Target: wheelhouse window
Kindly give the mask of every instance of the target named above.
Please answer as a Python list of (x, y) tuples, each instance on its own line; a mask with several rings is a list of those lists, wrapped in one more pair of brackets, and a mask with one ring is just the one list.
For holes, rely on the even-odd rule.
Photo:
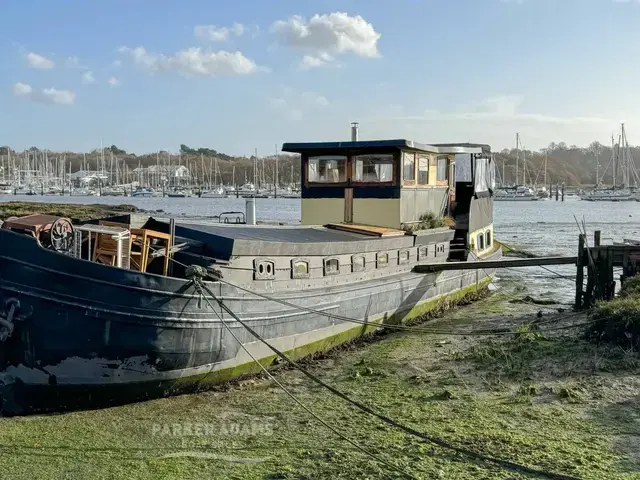
[(429, 155), (419, 154), (417, 155), (418, 169), (418, 176), (417, 180), (419, 185), (429, 185), (429, 163), (430, 159)]
[(437, 174), (436, 178), (438, 182), (446, 182), (448, 178), (447, 171), (448, 157), (445, 155), (441, 155), (437, 157)]
[(393, 154), (366, 154), (364, 155), (357, 155), (352, 158), (354, 168), (352, 181), (356, 182), (369, 183), (386, 183), (393, 182)]
[(347, 181), (347, 156), (325, 155), (323, 156), (313, 156), (308, 158), (308, 174), (307, 178), (309, 183), (342, 183)]
[(405, 182), (412, 183), (415, 181), (415, 159), (416, 155), (413, 153), (403, 152), (403, 179)]

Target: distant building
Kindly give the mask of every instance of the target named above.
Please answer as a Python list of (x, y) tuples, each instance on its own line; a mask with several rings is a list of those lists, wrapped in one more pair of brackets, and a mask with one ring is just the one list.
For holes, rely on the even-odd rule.
[(87, 185), (93, 182), (101, 180), (102, 181), (107, 181), (109, 176), (107, 172), (103, 171), (97, 171), (79, 170), (79, 171), (69, 174), (69, 180), (76, 186), (80, 186)]
[(182, 165), (178, 166), (172, 166), (152, 165), (148, 167), (138, 167), (133, 170), (135, 176), (139, 183), (143, 184), (150, 183), (159, 183), (178, 184), (188, 182), (191, 178), (189, 170), (186, 166)]

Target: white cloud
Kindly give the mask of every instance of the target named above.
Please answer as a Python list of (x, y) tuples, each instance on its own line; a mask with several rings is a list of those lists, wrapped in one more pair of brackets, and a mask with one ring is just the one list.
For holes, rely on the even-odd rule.
[(121, 84), (121, 82), (117, 78), (112, 76), (112, 77), (109, 78), (107, 82), (108, 83), (110, 87), (114, 88), (120, 86)]
[(321, 53), (317, 56), (311, 55), (304, 55), (300, 64), (301, 69), (309, 69), (313, 68), (326, 66), (334, 60), (332, 56), (326, 53)]
[(19, 82), (14, 84), (13, 89), (14, 96), (21, 97), (36, 102), (51, 104), (71, 105), (75, 103), (76, 96), (75, 92), (68, 90), (60, 90), (52, 87), (43, 89), (39, 91), (34, 90), (29, 84)]
[(111, 63), (111, 66), (115, 68), (119, 68), (120, 67), (122, 62), (120, 60), (116, 60)]
[(43, 96), (52, 103), (59, 104), (69, 105), (75, 103), (76, 94), (69, 90), (60, 90), (53, 88), (42, 89)]
[(218, 27), (214, 25), (196, 25), (194, 28), (194, 34), (196, 37), (215, 42), (220, 42), (229, 40), (230, 36), (240, 36), (244, 34), (245, 30), (245, 26), (239, 23), (235, 23), (230, 27)]
[(528, 123), (567, 125), (594, 124), (611, 122), (604, 117), (556, 116), (522, 111), (521, 106), (524, 100), (522, 96), (516, 95), (498, 95), (483, 100), (477, 103), (455, 111), (448, 112), (432, 109), (424, 110), (421, 114), (381, 118), (374, 119), (378, 121), (435, 121), (442, 120), (475, 121), (512, 124), (517, 122)]
[(95, 79), (93, 75), (92, 71), (86, 71), (82, 76), (82, 82), (85, 84), (90, 84), (95, 83)]
[(28, 65), (32, 68), (41, 69), (50, 69), (54, 68), (55, 64), (53, 61), (43, 56), (33, 52), (29, 52), (26, 56), (26, 60)]
[(26, 96), (31, 95), (32, 91), (33, 91), (32, 87), (28, 84), (18, 82), (14, 84), (13, 89), (14, 96)]
[(382, 35), (374, 29), (373, 25), (360, 16), (352, 16), (342, 12), (336, 12), (329, 14), (315, 15), (307, 22), (303, 17), (295, 15), (286, 20), (275, 21), (270, 30), (277, 38), (278, 42), (282, 45), (302, 49), (311, 53), (302, 58), (302, 67), (309, 68), (324, 66), (333, 60), (334, 55), (349, 53), (371, 58), (380, 56), (377, 44)]
[(220, 51), (215, 52), (202, 50), (201, 48), (194, 47), (169, 55), (147, 52), (143, 46), (133, 48), (127, 47), (120, 47), (117, 51), (130, 57), (135, 64), (153, 73), (169, 71), (175, 71), (185, 74), (214, 77), (224, 75), (244, 75), (254, 73), (260, 69), (253, 60), (246, 57), (239, 51), (234, 52)]

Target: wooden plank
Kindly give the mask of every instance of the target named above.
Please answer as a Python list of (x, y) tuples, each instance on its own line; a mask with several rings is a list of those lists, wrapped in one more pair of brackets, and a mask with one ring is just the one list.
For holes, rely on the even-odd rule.
[(327, 228), (348, 232), (380, 237), (397, 236), (405, 235), (405, 231), (390, 228), (356, 224), (339, 224), (331, 223), (324, 226)]
[(491, 269), (501, 268), (528, 267), (554, 265), (564, 265), (571, 264), (575, 265), (577, 262), (577, 257), (573, 256), (571, 257), (551, 257), (521, 258), (497, 260), (477, 261), (451, 262), (436, 264), (418, 265), (413, 268), (414, 272), (419, 273), (431, 273), (437, 271), (456, 270)]

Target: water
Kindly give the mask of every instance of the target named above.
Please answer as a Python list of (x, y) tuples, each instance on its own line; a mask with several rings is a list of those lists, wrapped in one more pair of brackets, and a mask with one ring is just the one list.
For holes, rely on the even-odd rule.
[[(579, 230), (574, 215), (581, 224), (584, 218), (588, 233), (588, 243), (592, 242), (594, 230), (602, 230), (602, 244), (629, 238), (640, 239), (640, 202), (589, 202), (577, 200), (557, 201), (551, 199), (527, 202), (494, 202), (494, 220), (495, 238), (506, 243), (542, 256), (576, 255)], [(168, 215), (207, 218), (229, 211), (245, 211), (245, 200), (241, 198), (213, 199), (191, 198), (94, 197), (22, 196), (0, 195), (0, 201), (23, 201), (82, 204), (97, 204), (116, 205), (126, 203), (148, 211), (163, 210), (158, 216)], [(518, 269), (500, 270), (499, 276), (503, 279), (519, 280), (526, 284), (528, 294), (549, 297), (564, 302), (571, 302), (574, 294), (575, 266), (530, 267)], [(293, 223), (299, 222), (301, 199), (256, 199), (256, 216), (259, 221)], [(562, 278), (551, 272), (556, 272), (569, 278)]]

